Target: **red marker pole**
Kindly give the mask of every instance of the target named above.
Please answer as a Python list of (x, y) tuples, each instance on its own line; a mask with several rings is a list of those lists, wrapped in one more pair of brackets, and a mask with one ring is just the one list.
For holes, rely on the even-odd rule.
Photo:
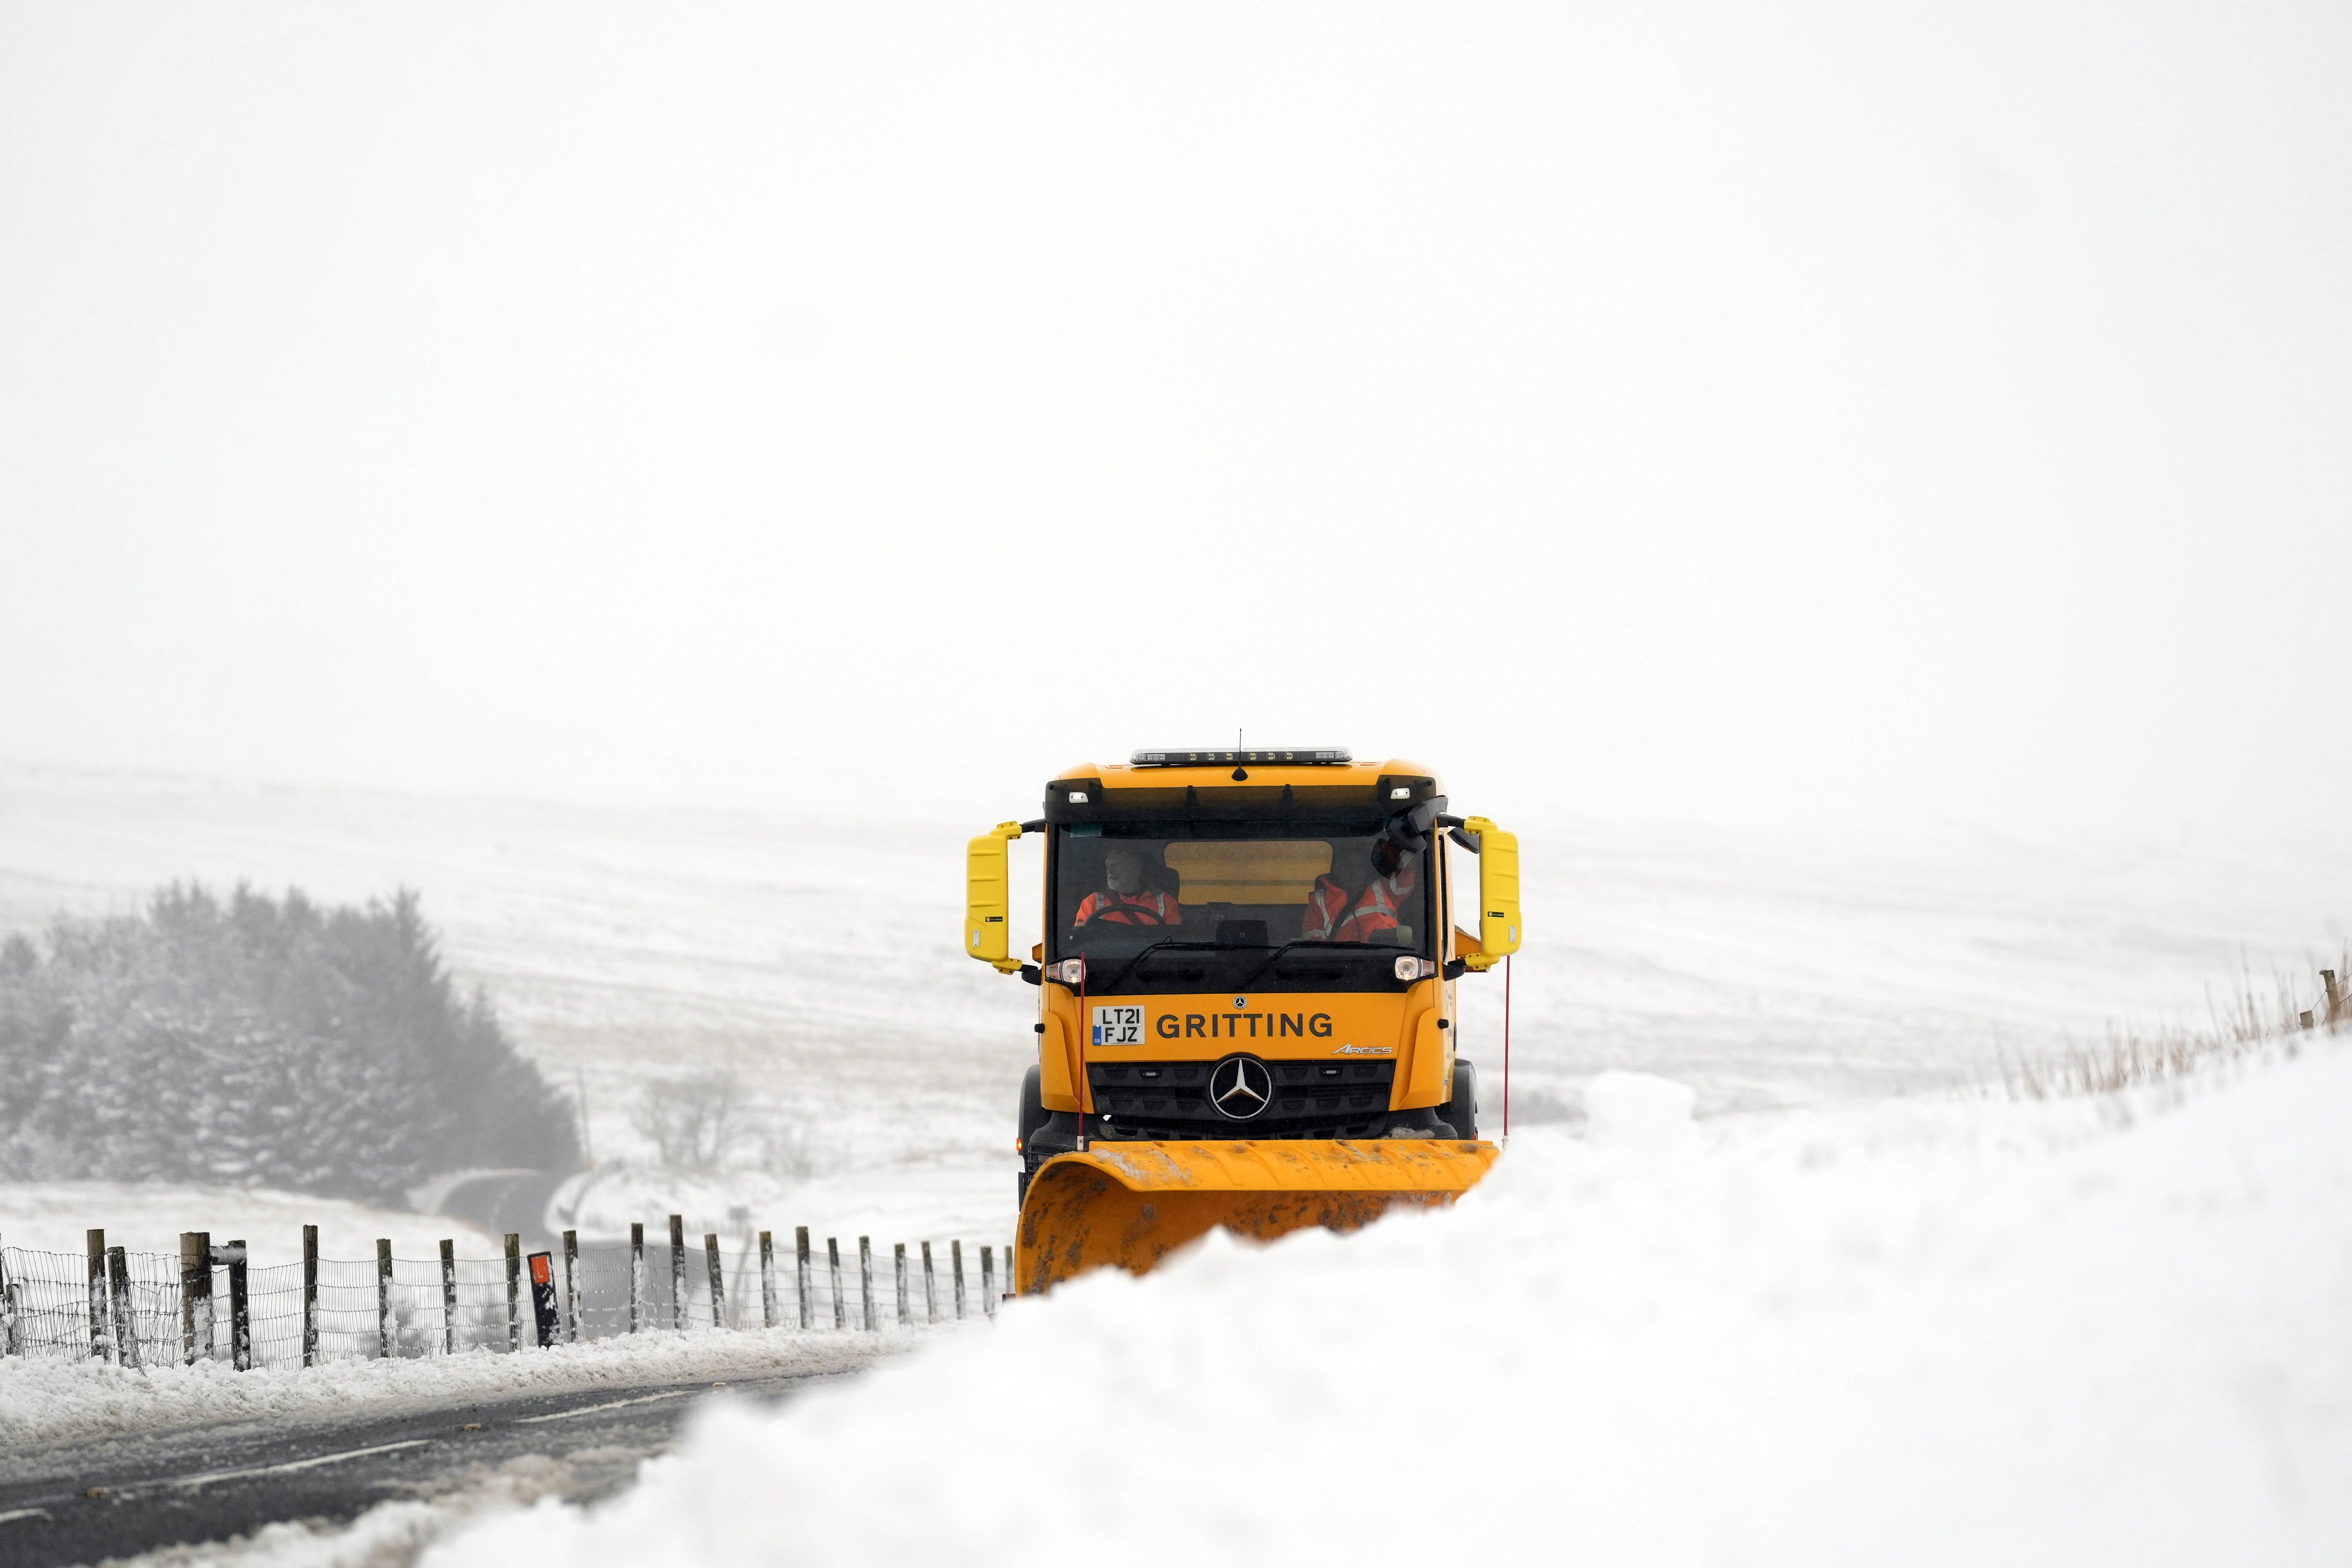
[(539, 1252), (530, 1255), (528, 1261), (532, 1301), (536, 1344), (541, 1348), (552, 1348), (560, 1323), (550, 1252)]
[(1086, 1049), (1090, 1025), (1087, 1005), (1087, 965), (1082, 956), (1079, 962), (1080, 1015), (1077, 1025), (1077, 1081), (1074, 1088), (1078, 1108), (1076, 1148), (1077, 1152), (1087, 1152), (1088, 1147), (1085, 1123), (1087, 1101), (1086, 1072)]
[(1503, 1035), (1504, 1049), (1504, 1103), (1503, 1137), (1507, 1142), (1509, 1123), (1511, 978), (1511, 957), (1506, 956), (1506, 1006)]

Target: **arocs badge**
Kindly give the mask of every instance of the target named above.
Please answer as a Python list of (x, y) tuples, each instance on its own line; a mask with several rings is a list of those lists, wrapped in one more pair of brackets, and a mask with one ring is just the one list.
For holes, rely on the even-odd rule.
[(1145, 1042), (1144, 1026), (1145, 1009), (1139, 1005), (1126, 1006), (1095, 1006), (1092, 1011), (1092, 1044), (1097, 1047), (1139, 1045)]

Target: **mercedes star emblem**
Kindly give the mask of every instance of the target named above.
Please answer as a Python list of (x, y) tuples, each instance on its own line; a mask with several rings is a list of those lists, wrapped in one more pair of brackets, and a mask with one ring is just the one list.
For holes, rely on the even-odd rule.
[(1212, 1071), (1209, 1089), (1212, 1103), (1220, 1113), (1232, 1120), (1250, 1120), (1262, 1112), (1271, 1102), (1272, 1083), (1270, 1072), (1265, 1064), (1254, 1057), (1238, 1055), (1221, 1060)]

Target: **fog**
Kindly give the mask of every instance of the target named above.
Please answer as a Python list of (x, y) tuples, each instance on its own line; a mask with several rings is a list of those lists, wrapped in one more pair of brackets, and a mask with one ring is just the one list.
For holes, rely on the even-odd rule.
[(213, 7), (0, 7), (0, 758), (467, 794), (818, 808), (988, 821), (1024, 812), (1052, 769), (1148, 744), (1339, 744), (1436, 763), (1475, 810), (1724, 821), (2345, 835), (2352, 439), (2352, 16), (2341, 5), (1555, 5)]

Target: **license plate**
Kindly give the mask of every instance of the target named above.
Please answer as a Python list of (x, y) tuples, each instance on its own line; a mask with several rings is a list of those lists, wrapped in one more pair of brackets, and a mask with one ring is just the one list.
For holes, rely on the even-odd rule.
[(1093, 1008), (1092, 1026), (1092, 1044), (1097, 1047), (1139, 1045), (1145, 1043), (1144, 1024), (1145, 1009), (1139, 1005), (1129, 1006), (1097, 1006)]

